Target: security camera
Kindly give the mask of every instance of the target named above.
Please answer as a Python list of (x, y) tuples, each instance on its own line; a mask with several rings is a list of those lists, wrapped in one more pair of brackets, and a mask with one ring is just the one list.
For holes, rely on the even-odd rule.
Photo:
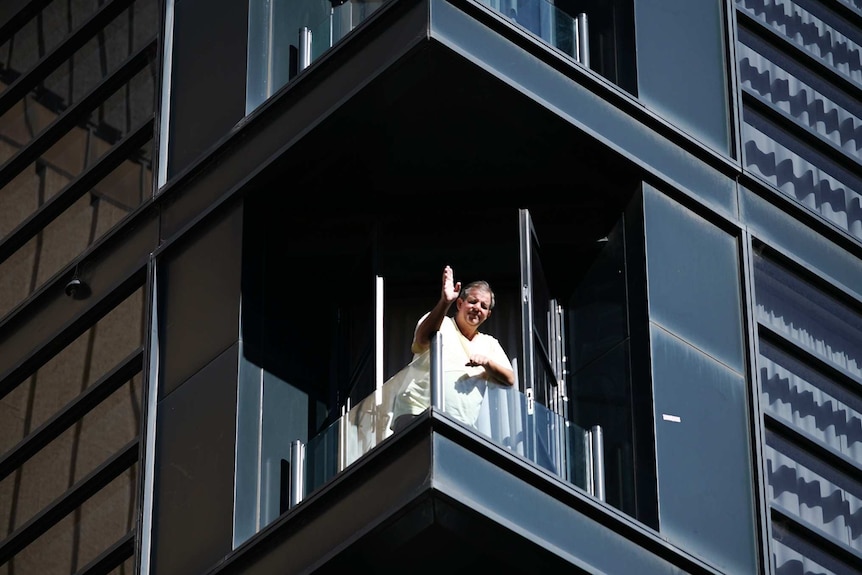
[(64, 289), (67, 296), (77, 300), (86, 298), (89, 294), (89, 288), (83, 281), (76, 277), (75, 277), (66, 284)]

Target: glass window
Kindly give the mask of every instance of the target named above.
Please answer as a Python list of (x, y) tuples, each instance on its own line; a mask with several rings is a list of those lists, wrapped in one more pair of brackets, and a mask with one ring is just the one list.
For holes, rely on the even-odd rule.
[(794, 427), (807, 436), (819, 441), (824, 447), (837, 451), (852, 461), (862, 461), (862, 397), (851, 393), (845, 388), (797, 358), (762, 339), (760, 345), (759, 365), (764, 403), (768, 414)]
[(851, 379), (862, 382), (862, 314), (856, 308), (819, 289), (770, 259), (756, 254), (754, 259), (756, 284), (756, 316), (758, 321), (785, 339), (823, 361)]
[(862, 484), (827, 464), (774, 433), (768, 433), (765, 451), (767, 463), (767, 478), (768, 494), (772, 505), (827, 538), (843, 546), (858, 549), (862, 536), (859, 531), (856, 517), (862, 507)]
[(817, 3), (806, 2), (798, 3), (788, 0), (736, 0), (737, 8), (791, 42), (827, 67), (835, 71), (858, 86), (862, 86), (862, 48), (859, 43), (857, 30), (847, 21), (841, 19), (825, 8), (818, 8)]

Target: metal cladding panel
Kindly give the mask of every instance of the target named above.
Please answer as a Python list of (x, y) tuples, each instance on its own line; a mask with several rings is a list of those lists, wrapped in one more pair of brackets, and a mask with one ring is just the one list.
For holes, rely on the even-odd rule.
[(153, 543), (152, 572), (162, 575), (200, 573), (230, 552), (232, 543), (236, 398), (237, 344), (228, 349), (169, 396), (158, 403), (153, 522)]
[[(610, 512), (604, 518), (573, 498), (561, 498), (559, 490), (541, 486), (542, 482), (528, 481), (522, 476), (509, 472), (493, 462), (481, 457), (442, 435), (435, 435), (435, 454), (434, 485), (435, 490), (460, 503), (464, 513), (479, 514), (509, 534), (507, 544), (516, 544), (518, 540), (528, 541), (559, 561), (588, 573), (629, 573), (665, 575), (701, 571), (700, 567), (681, 554), (677, 556), (656, 539), (642, 538), (651, 548), (646, 547), (638, 542), (642, 535), (633, 532), (627, 522), (620, 522), (614, 527)], [(527, 568), (524, 572), (539, 572)]]
[(160, 324), (162, 328), (162, 338), (160, 343), (161, 381), (158, 397), (164, 398), (239, 338), (241, 254), (242, 248), (242, 208), (231, 204), (226, 210), (207, 221), (203, 229), (190, 231), (160, 259)]
[(244, 116), (245, 98), (248, 16), (247, 2), (223, 0), (185, 0), (175, 3), (171, 84), (169, 156), (170, 175), (179, 173), (228, 132)]

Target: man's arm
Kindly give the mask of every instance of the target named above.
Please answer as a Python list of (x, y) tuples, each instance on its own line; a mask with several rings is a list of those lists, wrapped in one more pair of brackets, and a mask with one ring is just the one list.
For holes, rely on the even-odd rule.
[(444, 269), (443, 273), (441, 295), (434, 307), (419, 324), (416, 329), (411, 347), (412, 353), (421, 353), (429, 348), (432, 336), (439, 330), (451, 305), (459, 295), (461, 287), (461, 282), (454, 282), (454, 274), (452, 268), (447, 265)]
[(505, 361), (501, 358), (506, 357), (501, 347), (494, 358), (479, 354), (473, 354), (469, 357), (468, 366), (482, 366), (493, 381), (506, 385), (512, 386), (515, 382), (515, 376), (507, 357)]

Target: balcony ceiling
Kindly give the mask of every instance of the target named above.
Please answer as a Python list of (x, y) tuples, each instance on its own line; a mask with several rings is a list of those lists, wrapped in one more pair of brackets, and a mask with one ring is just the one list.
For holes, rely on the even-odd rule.
[[(360, 231), (369, 220), (396, 234), (401, 245), (410, 246), (432, 233), (441, 239), (440, 251), (452, 254), (468, 232), (474, 241), (499, 245), (501, 228), (517, 242), (516, 208), (528, 207), (546, 250), (562, 252), (573, 263), (578, 257), (591, 258), (597, 240), (607, 235), (640, 184), (637, 169), (535, 99), (486, 72), (482, 67), (431, 38), (425, 38), (332, 111), (321, 122), (290, 145), (269, 168), (263, 186), (295, 190), (295, 194), (267, 194), (267, 209), (284, 215), (301, 205), (301, 216), (292, 226), (326, 227), (339, 232), (315, 237), (316, 248), (326, 252), (326, 237), (341, 244), (353, 228)], [(328, 61), (309, 69), (283, 97), (288, 107), (292, 98), (314, 98), (316, 77), (335, 69)], [(351, 76), (348, 64), (336, 72)], [(294, 242), (295, 248), (307, 251), (310, 246)], [(340, 49), (349, 50), (353, 39), (348, 39)]]

